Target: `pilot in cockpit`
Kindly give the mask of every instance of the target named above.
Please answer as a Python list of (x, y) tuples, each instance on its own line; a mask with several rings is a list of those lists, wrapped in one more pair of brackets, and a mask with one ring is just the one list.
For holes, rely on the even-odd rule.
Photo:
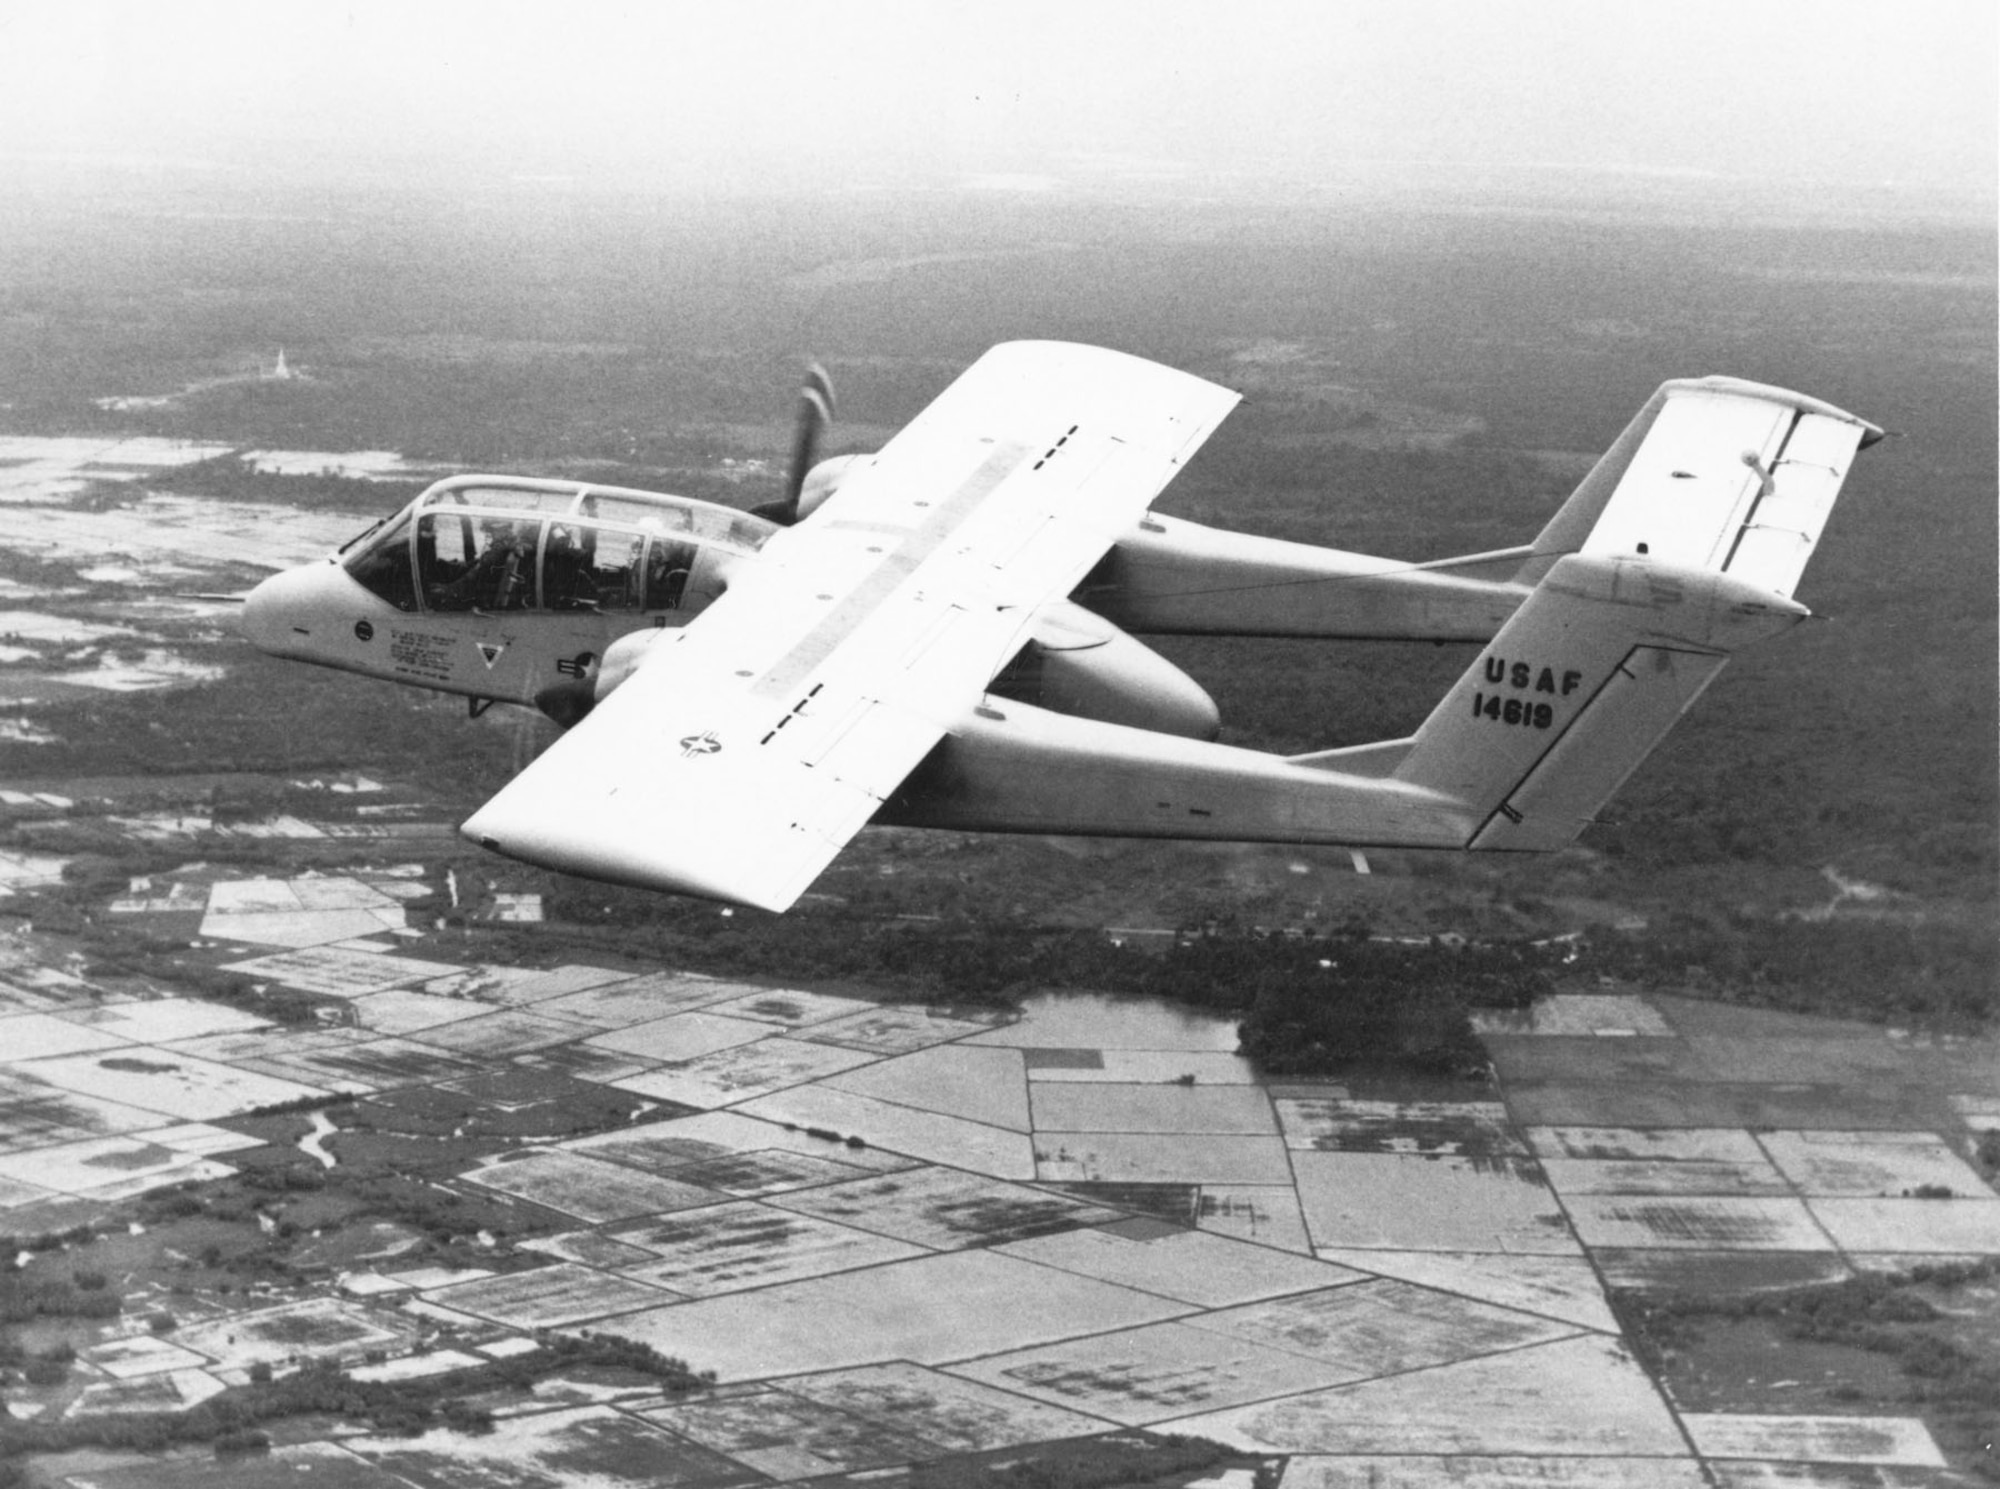
[(544, 554), (543, 589), (545, 607), (557, 610), (598, 609), (601, 601), (596, 564), (597, 531), (592, 527), (558, 523), (550, 527)]
[(432, 608), (445, 609), (469, 608), (496, 611), (527, 608), (532, 602), (536, 539), (538, 535), (536, 523), (495, 522), (486, 526), (484, 544), (465, 573), (439, 589), (432, 598)]
[(698, 549), (693, 544), (672, 542), (655, 538), (648, 551), (644, 605), (648, 610), (680, 608)]

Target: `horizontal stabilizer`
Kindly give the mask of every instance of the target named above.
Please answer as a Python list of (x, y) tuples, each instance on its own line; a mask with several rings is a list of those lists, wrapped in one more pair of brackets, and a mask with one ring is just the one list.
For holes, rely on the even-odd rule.
[(1820, 535), (1857, 450), (1882, 437), (1881, 429), (1820, 400), (1779, 388), (1731, 377), (1668, 381), (1657, 391), (1537, 539), (1516, 579), (1533, 584), (1565, 553), (1642, 557), (1694, 569), (1713, 569), (1779, 594), (1791, 595)]

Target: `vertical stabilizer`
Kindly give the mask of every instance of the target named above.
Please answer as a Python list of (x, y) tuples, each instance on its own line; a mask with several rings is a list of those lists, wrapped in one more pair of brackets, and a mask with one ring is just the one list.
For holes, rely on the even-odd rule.
[(1480, 823), (1467, 846), (1480, 849), (1551, 850), (1575, 837), (1721, 670), (1733, 651), (1788, 628), (1809, 613), (1787, 597), (1722, 573), (1642, 559), (1582, 555), (1562, 557), (1420, 728), (1392, 778), (1458, 799)]

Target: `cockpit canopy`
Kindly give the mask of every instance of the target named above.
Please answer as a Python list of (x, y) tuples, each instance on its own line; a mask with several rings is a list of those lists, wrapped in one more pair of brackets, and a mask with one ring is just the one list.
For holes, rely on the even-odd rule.
[(350, 541), (341, 551), (341, 564), (358, 583), (401, 610), (426, 612), (547, 610), (646, 611), (680, 609), (704, 551), (714, 558), (755, 553), (778, 528), (759, 517), (700, 501), (623, 488), (535, 478), (467, 475), (449, 478), (430, 487), (403, 510)]

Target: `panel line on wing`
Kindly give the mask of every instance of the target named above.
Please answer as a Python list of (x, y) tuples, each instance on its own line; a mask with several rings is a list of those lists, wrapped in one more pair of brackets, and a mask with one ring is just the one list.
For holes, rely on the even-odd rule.
[(930, 511), (929, 515), (785, 655), (777, 660), (752, 686), (751, 693), (764, 696), (787, 692), (820, 666), (897, 587), (954, 532), (964, 517), (1026, 461), (1031, 447), (1011, 442), (998, 445), (958, 488)]
[(822, 526), (825, 531), (850, 531), (904, 537), (916, 530), (906, 524), (897, 524), (874, 520), (840, 519), (829, 518), (823, 520)]

